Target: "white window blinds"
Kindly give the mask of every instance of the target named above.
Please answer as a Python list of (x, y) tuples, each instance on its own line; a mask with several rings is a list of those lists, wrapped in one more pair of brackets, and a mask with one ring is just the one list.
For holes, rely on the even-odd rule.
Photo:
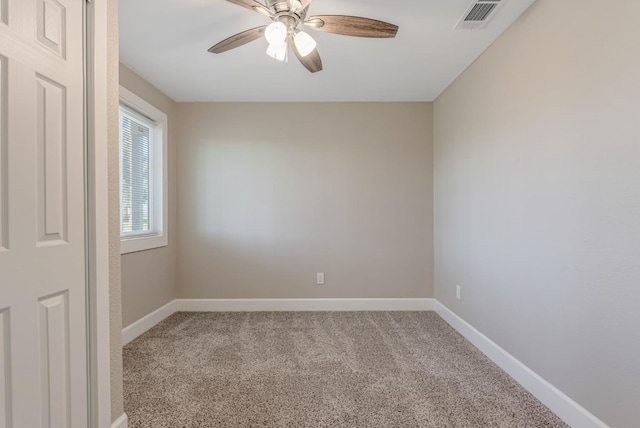
[(155, 126), (154, 122), (126, 106), (120, 105), (120, 213), (121, 236), (146, 235), (154, 233), (153, 216), (153, 176), (152, 166), (153, 133)]

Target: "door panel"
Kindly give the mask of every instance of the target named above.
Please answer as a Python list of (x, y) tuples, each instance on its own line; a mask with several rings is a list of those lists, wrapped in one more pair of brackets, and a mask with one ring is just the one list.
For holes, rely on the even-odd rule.
[[(7, 129), (7, 79), (8, 75), (7, 58), (0, 55), (0, 253), (8, 249), (8, 172)], [(1, 26), (3, 21), (0, 21)]]
[(9, 308), (0, 310), (0, 416), (0, 428), (7, 428), (11, 420), (11, 393), (10, 370), (10, 345)]
[(7, 14), (7, 8), (8, 0), (0, 0), (0, 23), (2, 23), (6, 24), (7, 22), (6, 18)]
[(40, 369), (41, 399), (43, 403), (50, 403), (50, 406), (42, 406), (42, 421), (51, 421), (51, 426), (68, 427), (70, 386), (69, 382), (69, 357), (68, 324), (67, 291), (56, 295), (41, 299), (39, 303), (40, 321)]
[(83, 0), (0, 0), (0, 358), (0, 409), (5, 420), (0, 420), (0, 428), (16, 427), (78, 428), (87, 426), (87, 409), (85, 273), (84, 165)]
[(65, 49), (66, 39), (65, 35), (66, 25), (66, 8), (56, 0), (37, 0), (37, 38), (38, 42), (52, 50), (56, 54), (64, 58), (65, 56)]
[(66, 125), (65, 121), (66, 91), (64, 87), (42, 76), (36, 76), (37, 96), (37, 120), (36, 124), (37, 136), (38, 177), (37, 181), (38, 191), (38, 245), (66, 244), (67, 213), (66, 182), (67, 173), (66, 166)]

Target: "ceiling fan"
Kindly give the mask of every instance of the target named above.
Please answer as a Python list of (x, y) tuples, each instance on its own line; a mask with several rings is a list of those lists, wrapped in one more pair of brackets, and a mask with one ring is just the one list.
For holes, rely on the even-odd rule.
[(312, 0), (266, 0), (266, 5), (254, 0), (226, 0), (235, 4), (257, 12), (271, 19), (270, 24), (250, 29), (232, 36), (220, 42), (208, 49), (209, 52), (217, 54), (239, 47), (260, 38), (264, 35), (269, 45), (266, 53), (273, 58), (284, 62), (287, 58), (289, 45), (295, 55), (305, 68), (314, 73), (322, 70), (322, 62), (316, 47), (316, 41), (308, 34), (298, 28), (303, 25), (316, 30), (343, 35), (373, 38), (394, 38), (397, 32), (398, 26), (378, 20), (354, 16), (336, 15), (320, 15), (307, 17), (308, 8)]

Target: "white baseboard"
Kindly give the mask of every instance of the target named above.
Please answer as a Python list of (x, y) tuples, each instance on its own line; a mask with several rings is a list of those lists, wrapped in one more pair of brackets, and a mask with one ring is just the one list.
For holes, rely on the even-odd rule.
[(176, 312), (176, 300), (173, 300), (165, 305), (126, 327), (122, 331), (122, 346), (124, 346), (172, 314)]
[(435, 311), (442, 318), (514, 379), (563, 420), (572, 427), (589, 428), (607, 428), (608, 426), (573, 400), (510, 354), (486, 336), (438, 301), (435, 301)]
[(430, 311), (434, 310), (434, 299), (428, 298), (346, 298), (337, 298), (333, 299), (176, 299), (177, 311), (195, 312), (194, 311), (214, 312), (275, 311)]
[(126, 327), (122, 331), (122, 346), (126, 345), (145, 332), (171, 315), (176, 312), (239, 312), (262, 311), (433, 311), (435, 300), (431, 298), (374, 298), (370, 299), (347, 298), (343, 299), (176, 299)]
[(128, 424), (128, 418), (125, 412), (121, 416), (112, 423), (111, 428), (127, 428)]

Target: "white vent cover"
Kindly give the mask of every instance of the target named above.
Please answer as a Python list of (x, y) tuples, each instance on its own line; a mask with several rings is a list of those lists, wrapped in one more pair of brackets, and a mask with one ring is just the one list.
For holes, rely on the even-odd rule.
[(478, 29), (484, 27), (495, 14), (500, 5), (507, 0), (474, 0), (457, 24), (455, 28), (460, 29)]

